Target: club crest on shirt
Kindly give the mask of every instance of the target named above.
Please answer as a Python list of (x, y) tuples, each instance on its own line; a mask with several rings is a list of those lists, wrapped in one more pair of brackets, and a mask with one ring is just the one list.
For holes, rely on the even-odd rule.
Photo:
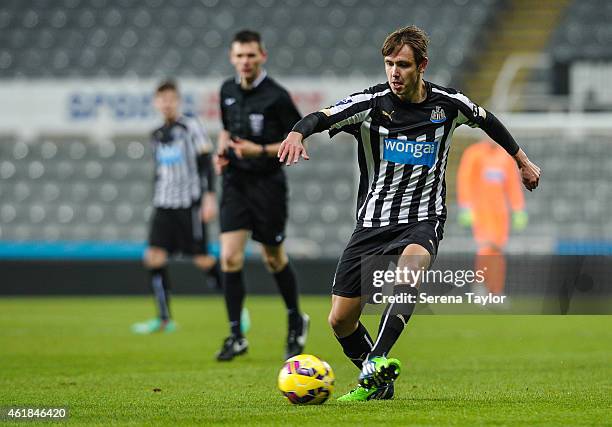
[(445, 121), (446, 119), (445, 111), (439, 106), (435, 106), (435, 107), (431, 114), (430, 121), (434, 123), (441, 123)]
[(254, 113), (249, 115), (249, 120), (252, 134), (255, 136), (261, 136), (263, 131), (264, 123), (264, 114)]
[(234, 104), (237, 101), (235, 100), (237, 99), (229, 97), (231, 98), (227, 98), (224, 100), (224, 104), (227, 106), (230, 106)]

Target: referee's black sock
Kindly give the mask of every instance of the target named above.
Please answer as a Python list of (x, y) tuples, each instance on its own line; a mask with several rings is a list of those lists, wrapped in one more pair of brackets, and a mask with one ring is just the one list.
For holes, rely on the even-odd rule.
[(169, 320), (171, 316), (170, 311), (170, 283), (168, 279), (167, 269), (164, 265), (164, 267), (152, 269), (150, 270), (151, 278), (151, 284), (156, 300), (158, 308), (159, 318), (165, 321)]
[(358, 369), (362, 369), (362, 363), (370, 352), (372, 347), (372, 340), (365, 326), (360, 322), (356, 330), (348, 336), (342, 338), (336, 337), (343, 349), (345, 355), (356, 365)]
[(222, 280), (220, 266), (220, 262), (216, 259), (215, 264), (205, 273), (214, 281), (214, 285), (215, 289), (220, 290), (222, 289)]
[(230, 324), (230, 330), (232, 335), (237, 336), (242, 336), (241, 325), (240, 319), (245, 295), (245, 289), (242, 276), (242, 270), (234, 272), (222, 272), (225, 301)]
[(298, 302), (298, 295), (297, 284), (294, 272), (289, 262), (281, 271), (274, 273), (275, 281), (285, 303), (288, 312), (289, 324), (289, 328), (296, 329), (301, 327), (302, 319), (299, 311)]
[[(395, 343), (401, 334), (405, 326), (409, 320), (414, 310), (416, 303), (405, 302), (400, 304), (394, 303), (388, 304), (384, 311), (380, 321), (378, 336), (370, 354), (371, 357), (376, 356), (387, 356)], [(402, 295), (403, 296), (411, 295), (415, 302), (418, 295), (418, 289), (409, 285), (394, 285), (394, 296)]]

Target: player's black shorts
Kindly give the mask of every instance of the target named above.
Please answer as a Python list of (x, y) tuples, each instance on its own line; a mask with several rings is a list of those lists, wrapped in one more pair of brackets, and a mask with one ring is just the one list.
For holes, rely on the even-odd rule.
[(285, 229), (287, 218), (287, 184), (285, 174), (282, 169), (266, 174), (247, 172), (233, 168), (226, 171), (223, 176), (222, 194), (220, 210), (220, 225), (221, 233), (243, 229), (252, 230), (252, 239), (268, 246), (275, 246), (281, 244), (285, 238)]
[(196, 203), (190, 208), (179, 208), (175, 209), (163, 208), (155, 208), (150, 225), (149, 238), (149, 246), (159, 247), (165, 249), (169, 254), (200, 255), (207, 254), (207, 241), (206, 226), (202, 223), (200, 215), (200, 203)]
[(436, 256), (439, 243), (443, 236), (443, 224), (436, 220), (428, 220), (409, 224), (400, 224), (374, 228), (357, 227), (353, 233), (338, 263), (332, 288), (332, 294), (347, 297), (357, 297), (362, 295), (361, 279), (362, 275), (362, 266), (367, 257), (387, 255), (392, 256), (399, 256), (405, 247), (414, 243), (418, 244), (427, 249), (432, 258), (432, 264)]

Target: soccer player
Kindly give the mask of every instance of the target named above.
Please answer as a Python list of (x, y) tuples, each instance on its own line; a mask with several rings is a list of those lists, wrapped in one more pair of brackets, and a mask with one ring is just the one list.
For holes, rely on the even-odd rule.
[(248, 343), (241, 330), (241, 311), (245, 295), (245, 288), (242, 274), (245, 246), (250, 232), (254, 241), (261, 242), (263, 259), (267, 268), (273, 275), (288, 311), (288, 329), (285, 358), (302, 353), (306, 340), (309, 318), (299, 310), (296, 279), (283, 246), (287, 216), (287, 184), (285, 174), (275, 156), (282, 141), (295, 124), (301, 117), (287, 91), (268, 76), (263, 68), (267, 55), (259, 33), (246, 30), (238, 32), (234, 37), (230, 49), (230, 59), (236, 71), (236, 76), (225, 81), (221, 87), (220, 98), (223, 129), (220, 133), (215, 164), (218, 172), (223, 174), (220, 223), (221, 227), (221, 265), (226, 304), (230, 325), (230, 332), (217, 355), (218, 361), (228, 361), (247, 351)]
[(527, 224), (528, 216), (524, 209), (524, 198), (520, 184), (520, 179), (513, 160), (500, 146), (490, 139), (485, 139), (467, 148), (462, 156), (457, 175), (457, 193), (459, 208), (459, 224), (465, 227), (471, 226), (474, 238), (478, 246), (475, 269), (483, 271), (485, 275), (485, 282), (489, 292), (499, 295), (504, 293), (506, 262), (503, 251), (509, 236), (509, 209), (512, 209), (512, 227), (516, 230), (523, 230)]
[[(419, 27), (409, 26), (391, 33), (384, 42), (382, 50), (387, 81), (349, 96), (333, 106), (308, 115), (298, 122), (281, 145), (278, 155), (280, 162), (290, 165), (309, 157), (302, 141), (314, 133), (329, 130), (331, 136), (342, 131), (352, 134), (357, 141), (360, 176), (356, 227), (339, 261), (332, 287), (332, 305), (329, 322), (344, 352), (361, 371), (358, 387), (338, 399), (344, 401), (360, 401), (392, 398), (394, 391), (393, 383), (402, 369), (399, 360), (387, 357), (411, 316), (414, 304), (389, 304), (382, 315), (377, 340), (372, 340), (367, 330), (359, 321), (362, 309), (360, 270), (362, 259), (379, 255), (398, 255), (398, 267), (424, 271), (429, 268), (436, 255), (446, 217), (445, 196), (445, 172), (452, 134), (455, 127), (464, 124), (481, 128), (514, 158), (522, 176), (523, 184), (530, 190), (537, 187), (541, 170), (528, 159), (507, 130), (492, 113), (477, 105), (460, 92), (423, 80), (427, 62), (427, 35)], [(408, 279), (393, 285), (394, 296), (416, 299), (418, 283)]]
[(169, 255), (177, 253), (192, 255), (194, 264), (209, 275), (218, 284), (220, 280), (220, 273), (217, 260), (207, 253), (207, 240), (205, 224), (213, 219), (217, 212), (214, 177), (211, 157), (213, 146), (204, 128), (198, 120), (181, 114), (180, 109), (180, 95), (176, 83), (172, 81), (164, 81), (157, 87), (153, 104), (163, 117), (164, 124), (152, 133), (151, 139), (155, 161), (155, 181), (153, 201), (154, 211), (150, 225), (149, 244), (144, 256), (144, 264), (150, 273), (151, 286), (158, 306), (158, 317), (132, 326), (134, 333), (145, 334), (156, 332), (173, 332), (176, 327), (170, 313), (170, 283), (166, 267)]

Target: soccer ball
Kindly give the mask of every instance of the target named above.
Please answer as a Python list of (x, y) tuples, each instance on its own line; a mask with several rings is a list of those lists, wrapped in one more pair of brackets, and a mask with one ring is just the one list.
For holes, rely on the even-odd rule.
[(332, 369), (328, 363), (315, 356), (306, 354), (300, 354), (287, 360), (280, 371), (278, 378), (278, 387), (282, 394), (293, 404), (322, 404), (328, 399), (334, 388), (335, 377)]

